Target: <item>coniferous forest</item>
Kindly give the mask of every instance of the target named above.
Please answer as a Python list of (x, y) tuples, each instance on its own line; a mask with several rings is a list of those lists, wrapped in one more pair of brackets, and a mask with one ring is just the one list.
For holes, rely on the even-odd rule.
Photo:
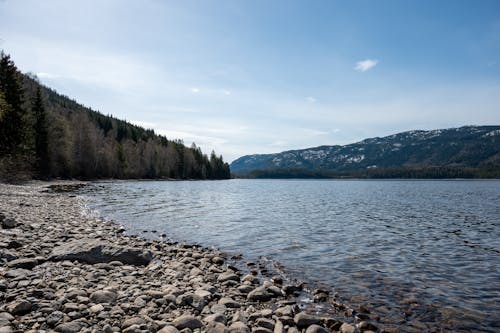
[(32, 179), (72, 178), (81, 179), (103, 179), (107, 178), (128, 179), (226, 179), (230, 177), (229, 165), (213, 152), (208, 158), (193, 142), (192, 147), (186, 147), (181, 140), (170, 140), (150, 130), (93, 110), (40, 84), (35, 76), (23, 74), (17, 68), (10, 56), (2, 52), (0, 62), (0, 179), (10, 181)]

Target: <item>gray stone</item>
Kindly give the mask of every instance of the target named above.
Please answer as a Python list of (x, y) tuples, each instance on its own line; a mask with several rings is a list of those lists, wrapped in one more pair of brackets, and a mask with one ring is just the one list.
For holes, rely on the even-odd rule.
[(317, 318), (308, 314), (302, 312), (295, 315), (294, 320), (294, 321), (299, 329), (306, 328), (311, 325), (318, 324), (320, 323), (320, 320)]
[(221, 323), (225, 325), (227, 323), (227, 319), (226, 318), (223, 314), (217, 313), (206, 316), (203, 320), (204, 322), (209, 323), (213, 322), (217, 322)]
[(0, 329), (0, 333), (12, 333), (14, 332), (10, 326), (1, 326)]
[(30, 312), (32, 309), (32, 303), (26, 300), (20, 300), (10, 304), (7, 308), (8, 312), (9, 312), (13, 315), (23, 315)]
[(92, 302), (97, 303), (115, 303), (117, 298), (117, 294), (114, 292), (107, 290), (100, 290), (91, 294), (90, 299)]
[(312, 324), (314, 325), (311, 325), (307, 328), (305, 333), (329, 333), (329, 331), (324, 328), (323, 327), (316, 324)]
[(46, 322), (49, 326), (53, 328), (54, 327), (62, 321), (65, 315), (63, 312), (59, 311), (55, 311), (46, 317)]
[(201, 321), (195, 317), (191, 315), (184, 315), (182, 316), (177, 318), (173, 321), (173, 325), (178, 329), (181, 330), (187, 328), (191, 329), (201, 328), (203, 325)]
[(115, 246), (117, 245), (112, 245), (107, 242), (91, 239), (81, 239), (77, 240), (74, 240), (54, 248), (49, 258), (52, 261), (74, 260), (90, 264), (101, 263), (108, 263), (114, 261), (119, 261), (125, 264), (134, 265), (148, 265), (153, 257), (152, 252), (138, 248)]

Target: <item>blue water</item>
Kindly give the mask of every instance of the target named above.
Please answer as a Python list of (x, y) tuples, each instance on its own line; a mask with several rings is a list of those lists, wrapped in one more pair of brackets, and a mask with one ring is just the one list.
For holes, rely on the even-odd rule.
[(89, 205), (103, 216), (122, 223), (130, 232), (153, 237), (165, 232), (170, 239), (217, 247), (227, 252), (243, 253), (248, 260), (263, 256), (278, 260), (291, 274), (312, 282), (326, 284), (347, 304), (355, 308), (362, 303), (381, 316), (381, 326), (410, 332), (417, 331), (500, 332), (500, 181), (476, 181), (454, 180), (446, 181), (362, 180), (230, 180), (229, 181), (115, 182), (95, 183), (83, 191)]

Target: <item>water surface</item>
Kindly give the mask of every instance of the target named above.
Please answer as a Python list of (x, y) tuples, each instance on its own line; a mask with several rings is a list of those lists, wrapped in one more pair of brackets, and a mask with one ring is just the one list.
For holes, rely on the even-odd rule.
[(241, 252), (249, 259), (265, 256), (278, 260), (293, 274), (309, 281), (320, 281), (333, 288), (341, 300), (354, 307), (364, 304), (380, 315), (382, 326), (407, 331), (456, 331), (499, 332), (500, 326), (500, 181), (409, 181), (383, 180), (379, 181), (297, 180), (230, 180), (226, 181), (138, 182), (115, 182), (95, 183), (84, 192), (90, 207), (97, 210), (104, 217), (113, 219), (126, 226), (130, 232), (144, 235), (143, 230), (167, 234), (172, 239), (216, 247), (229, 252)]

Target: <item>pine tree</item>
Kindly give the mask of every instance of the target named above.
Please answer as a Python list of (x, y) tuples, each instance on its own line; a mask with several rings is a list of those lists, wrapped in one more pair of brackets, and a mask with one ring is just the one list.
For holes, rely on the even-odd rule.
[(37, 87), (36, 95), (35, 96), (32, 107), (32, 111), (34, 118), (34, 131), (36, 164), (36, 172), (40, 178), (44, 179), (49, 177), (49, 165), (48, 142), (48, 127), (46, 117), (46, 112), (43, 101), (40, 87)]
[(23, 101), (23, 93), (19, 77), (18, 71), (13, 61), (2, 51), (0, 54), (0, 91), (3, 95), (5, 104), (2, 108), (2, 117), (0, 120), (0, 156), (13, 156), (25, 153), (27, 148), (26, 139), (26, 129), (24, 111), (22, 107)]

